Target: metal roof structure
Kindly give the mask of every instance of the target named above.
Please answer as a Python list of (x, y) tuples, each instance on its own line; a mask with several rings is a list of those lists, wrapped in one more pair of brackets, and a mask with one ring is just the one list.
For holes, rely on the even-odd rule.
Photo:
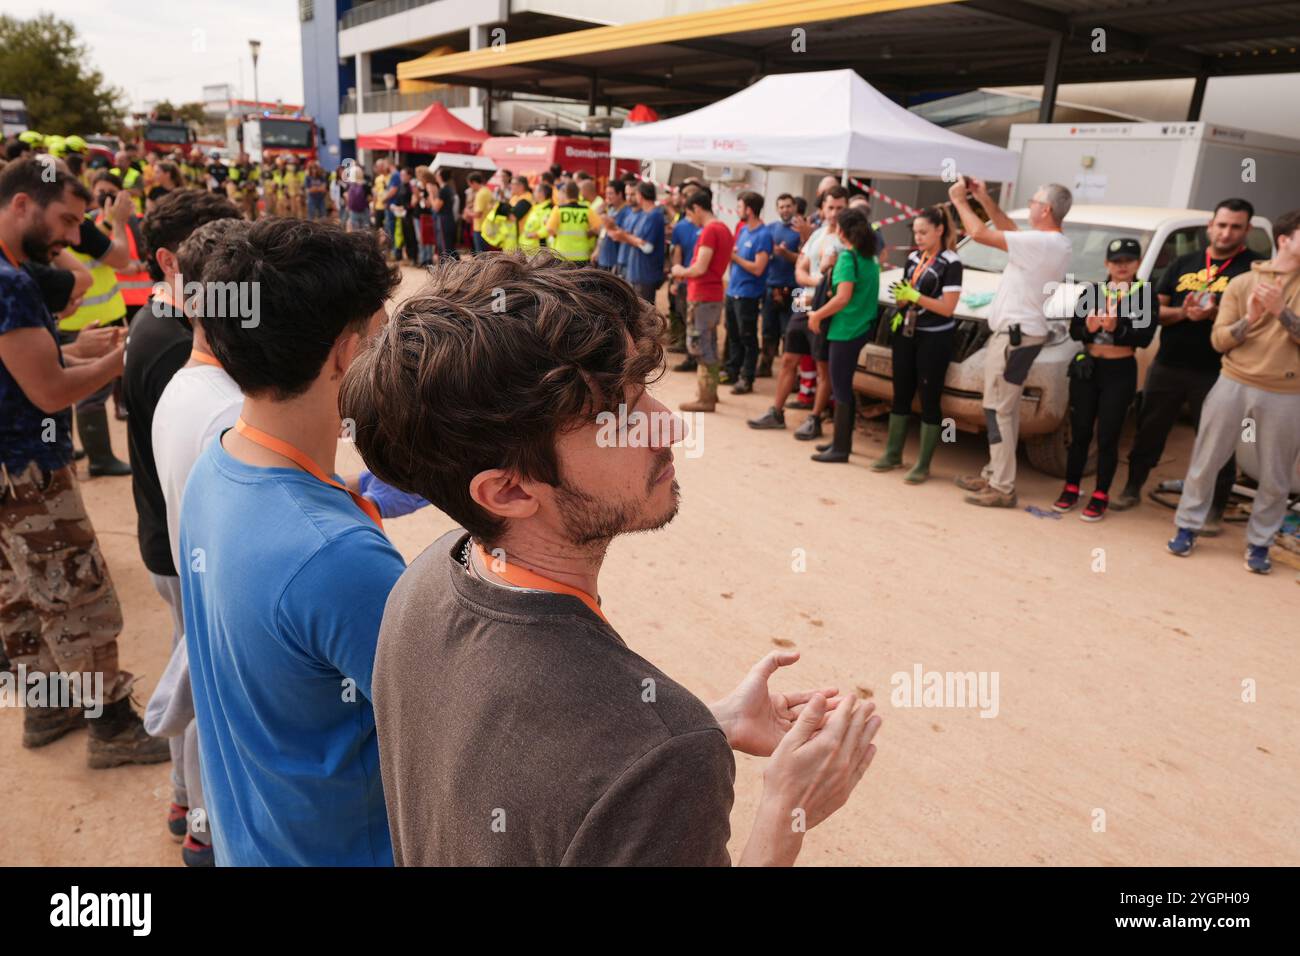
[(1300, 71), (1300, 0), (1253, 0), (1239, 6), (1214, 0), (760, 0), (677, 16), (598, 28), (559, 18), (523, 13), (510, 18), (504, 45), (439, 56), (425, 55), (398, 65), (399, 77), (588, 100), (592, 112), (600, 104), (646, 102), (669, 114), (722, 98), (769, 73), (852, 68), (880, 89), (906, 103), (944, 92), (1039, 83), (1046, 89), (1040, 119), (1049, 120), (1057, 84), (1190, 77), (1197, 78), (1188, 119), (1196, 119), (1208, 77)]

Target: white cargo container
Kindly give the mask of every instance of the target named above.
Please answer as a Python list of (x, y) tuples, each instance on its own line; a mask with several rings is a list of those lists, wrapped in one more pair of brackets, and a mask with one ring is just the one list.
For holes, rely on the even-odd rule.
[(1271, 218), (1300, 207), (1300, 141), (1203, 122), (1157, 122), (1149, 123), (1045, 124), (1012, 124), (1008, 148), (1021, 154), (1018, 176), (1002, 204), (1006, 208), (1026, 206), (1038, 184), (1057, 181), (1073, 189), (1076, 203), (1213, 210), (1216, 201), (1233, 196), (1249, 200), (1260, 214)]

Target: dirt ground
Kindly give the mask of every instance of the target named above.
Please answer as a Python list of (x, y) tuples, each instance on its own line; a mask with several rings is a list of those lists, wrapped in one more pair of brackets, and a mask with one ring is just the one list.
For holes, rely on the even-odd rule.
[[(937, 452), (932, 481), (915, 488), (865, 468), (882, 448), (882, 427), (857, 432), (851, 465), (829, 466), (809, 462), (810, 448), (787, 433), (754, 433), (743, 424), (769, 404), (774, 380), (762, 378), (754, 395), (728, 396), (705, 425), (702, 455), (676, 454), (682, 509), (668, 529), (615, 542), (600, 582), (605, 610), (628, 644), (708, 701), (728, 691), (750, 665), (775, 646), (796, 646), (804, 658), (773, 681), (786, 690), (830, 685), (875, 696), (884, 719), (876, 762), (846, 807), (806, 837), (801, 864), (1297, 865), (1300, 861), (1300, 774), (1292, 758), (1300, 711), (1300, 655), (1296, 654), (1297, 573), (1279, 563), (1267, 578), (1243, 570), (1244, 529), (1236, 524), (1183, 561), (1164, 553), (1173, 513), (1150, 502), (1097, 524), (1036, 518), (1022, 508), (1049, 505), (1060, 485), (1020, 462), (1020, 510), (984, 510), (965, 505), (950, 479), (981, 466), (983, 441), (967, 434)], [(88, 771), (83, 731), (35, 752), (20, 748), (21, 712), (0, 711), (0, 865), (179, 865), (179, 850), (165, 833), (169, 765)], [(129, 479), (99, 478), (81, 486), (125, 610), (122, 665), (140, 675), (144, 700), (164, 667), (171, 635), (168, 614), (139, 559)], [(976, 708), (901, 707), (891, 703), (892, 676), (922, 670), (997, 673), (997, 716), (983, 719)], [(738, 755), (732, 857), (742, 849), (759, 798), (764, 760)], [(386, 525), (408, 561), (453, 523), (428, 509)], [(1191, 445), (1190, 429), (1180, 425), (1154, 478), (1182, 477)], [(656, 391), (672, 407), (693, 392), (693, 377), (669, 372)], [(344, 446), (339, 471), (359, 465), (352, 447)], [(115, 423), (114, 447), (125, 455), (125, 430)], [(1255, 701), (1243, 702), (1243, 682), (1254, 682)], [(915, 426), (905, 459), (915, 454)]]

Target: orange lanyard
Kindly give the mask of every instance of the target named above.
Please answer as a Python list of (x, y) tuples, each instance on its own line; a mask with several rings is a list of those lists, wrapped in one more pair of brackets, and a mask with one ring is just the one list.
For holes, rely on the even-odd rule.
[(921, 259), (917, 267), (913, 272), (911, 278), (907, 280), (907, 284), (916, 290), (917, 285), (924, 273), (937, 256), (937, 252), (929, 255), (928, 257)]
[(0, 239), (0, 249), (8, 262), (16, 269), (21, 268), (16, 258), (11, 252), (6, 244)]
[(324, 483), (347, 492), (379, 529), (383, 530), (382, 520), (378, 508), (373, 502), (325, 474), (316, 463), (304, 453), (289, 443), (269, 435), (247, 424), (241, 416), (237, 420), (235, 430), (248, 440), (280, 455), (292, 461), (311, 476)]
[(192, 350), (190, 354), (190, 359), (199, 363), (219, 368), (222, 367), (220, 361), (213, 356), (206, 353), (199, 352), (198, 350)]
[(1243, 247), (1238, 247), (1215, 272), (1211, 262), (1212, 249), (1206, 248), (1206, 280), (1205, 285), (1202, 291), (1208, 290), (1215, 280), (1222, 275), (1241, 251)]
[[(494, 562), (479, 543), (475, 542), (474, 546), (480, 559), (496, 576), (517, 587), (570, 595), (578, 598), (595, 614), (609, 624), (599, 605), (591, 595), (577, 588), (550, 579), (523, 568), (511, 565), (507, 562)], [(504, 565), (499, 571), (497, 564)]]

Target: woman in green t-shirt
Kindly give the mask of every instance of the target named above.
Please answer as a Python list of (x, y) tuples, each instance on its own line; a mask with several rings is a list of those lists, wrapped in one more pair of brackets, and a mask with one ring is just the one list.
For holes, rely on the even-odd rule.
[(815, 332), (821, 332), (824, 325), (829, 324), (825, 336), (829, 344), (829, 367), (834, 407), (834, 436), (830, 447), (812, 456), (813, 460), (825, 462), (848, 462), (855, 420), (855, 398), (852, 385), (858, 358), (876, 321), (880, 271), (876, 256), (876, 236), (866, 216), (851, 208), (839, 214), (836, 231), (846, 248), (836, 259), (831, 276), (831, 298), (822, 306), (809, 314), (809, 326)]

